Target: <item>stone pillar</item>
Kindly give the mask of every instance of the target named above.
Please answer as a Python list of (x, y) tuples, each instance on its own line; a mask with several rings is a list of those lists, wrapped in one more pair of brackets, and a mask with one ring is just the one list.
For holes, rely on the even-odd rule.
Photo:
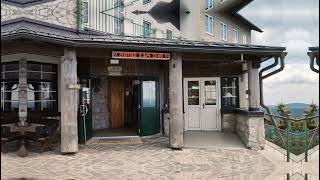
[(260, 150), (264, 149), (265, 145), (265, 139), (264, 118), (264, 112), (260, 111), (253, 112), (248, 111), (244, 111), (239, 113), (236, 115), (236, 133), (246, 147), (250, 149), (256, 150)]
[(78, 103), (77, 105), (79, 91), (76, 87), (77, 81), (77, 67), (76, 50), (72, 49), (65, 48), (64, 55), (61, 60), (61, 153), (74, 153), (78, 152), (78, 134), (77, 121), (77, 117)]
[(260, 62), (258, 62), (248, 61), (248, 79), (249, 97), (249, 111), (256, 111), (260, 110), (260, 97), (259, 78), (259, 74)]
[(183, 96), (182, 89), (183, 91), (182, 70), (182, 59), (180, 54), (172, 54), (172, 58), (169, 65), (169, 105), (170, 121), (169, 126), (170, 148), (175, 149), (181, 149), (183, 146)]

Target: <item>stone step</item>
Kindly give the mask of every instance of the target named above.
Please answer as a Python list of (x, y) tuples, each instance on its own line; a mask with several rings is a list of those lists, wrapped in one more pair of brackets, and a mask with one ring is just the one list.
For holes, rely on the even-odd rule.
[(143, 142), (141, 138), (142, 137), (136, 136), (116, 136), (114, 137), (94, 137), (87, 141), (86, 144), (142, 144)]

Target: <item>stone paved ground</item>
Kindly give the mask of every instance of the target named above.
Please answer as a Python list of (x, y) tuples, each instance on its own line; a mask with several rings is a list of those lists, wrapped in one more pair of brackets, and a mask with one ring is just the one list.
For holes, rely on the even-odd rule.
[(80, 148), (80, 152), (74, 155), (65, 156), (61, 155), (57, 152), (46, 152), (41, 154), (35, 153), (30, 153), (28, 157), (24, 158), (17, 157), (17, 153), (1, 154), (1, 179), (13, 179), (17, 178), (40, 179), (46, 180), (55, 179), (60, 179), (109, 180), (139, 180), (168, 180), (179, 179), (183, 180), (194, 179), (241, 180), (262, 180), (275, 170), (275, 166), (259, 152), (243, 149), (185, 149), (182, 151), (173, 151), (168, 148), (168, 138), (158, 136), (145, 139), (143, 144), (91, 144)]

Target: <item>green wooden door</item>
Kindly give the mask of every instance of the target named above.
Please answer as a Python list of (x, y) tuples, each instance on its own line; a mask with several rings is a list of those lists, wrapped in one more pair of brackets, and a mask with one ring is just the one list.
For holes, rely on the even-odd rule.
[(145, 136), (152, 135), (156, 134), (160, 132), (159, 111), (159, 83), (157, 78), (145, 78), (140, 81), (140, 101), (138, 117), (139, 119), (139, 132), (141, 136)]
[(81, 78), (80, 80), (81, 88), (79, 91), (79, 99), (78, 118), (78, 137), (79, 143), (84, 143), (92, 137), (92, 95), (91, 80), (88, 78)]

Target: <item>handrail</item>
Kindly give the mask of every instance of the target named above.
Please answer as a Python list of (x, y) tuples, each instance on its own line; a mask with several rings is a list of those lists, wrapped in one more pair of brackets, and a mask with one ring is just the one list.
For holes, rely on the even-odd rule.
[[(311, 146), (317, 131), (319, 130), (319, 122), (316, 126), (316, 127), (311, 130), (308, 128), (307, 121), (312, 119), (319, 118), (319, 114), (311, 117), (306, 116), (303, 118), (290, 118), (288, 115), (287, 117), (279, 115), (269, 114), (267, 113), (264, 115), (272, 117), (272, 119), (276, 118), (280, 118), (286, 120), (286, 143), (284, 143), (284, 147), (286, 147), (287, 155), (287, 162), (291, 161), (290, 160), (290, 149), (291, 145), (290, 142), (292, 137), (299, 137), (303, 136), (304, 138), (304, 146), (303, 144), (304, 150), (305, 162), (308, 162), (308, 151)], [(291, 122), (297, 122), (299, 121), (303, 121), (303, 130), (297, 131), (291, 131), (293, 130)], [(273, 129), (278, 130), (275, 132), (279, 132), (281, 130), (275, 124)], [(308, 138), (311, 131), (312, 135), (309, 141)], [(281, 133), (279, 133), (279, 137), (283, 138), (282, 137)]]

